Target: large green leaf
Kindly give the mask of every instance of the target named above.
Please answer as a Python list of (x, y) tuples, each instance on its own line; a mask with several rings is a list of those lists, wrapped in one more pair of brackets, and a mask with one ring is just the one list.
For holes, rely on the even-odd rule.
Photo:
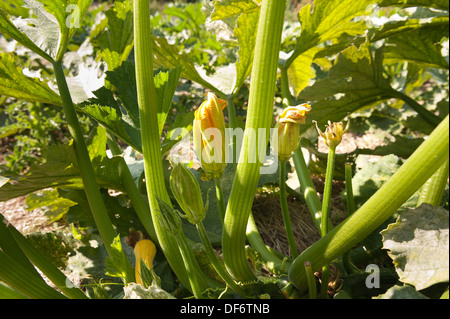
[(413, 285), (418, 291), (431, 286), (436, 283), (445, 282), (449, 282), (449, 213), (446, 209), (426, 204), (422, 204), (419, 208), (407, 210), (401, 213), (394, 224), (390, 224), (386, 230), (382, 231), (384, 249), (389, 249), (388, 253), (393, 260), (395, 266), (400, 280), (405, 283)]
[(306, 88), (300, 93), (299, 98), (305, 100), (312, 101), (312, 109), (308, 117), (317, 121), (321, 127), (328, 121), (338, 121), (343, 119), (347, 114), (362, 108), (389, 98), (392, 96), (392, 90), (388, 80), (383, 77), (383, 58), (382, 51), (378, 50), (373, 59), (368, 46), (364, 45), (359, 50), (353, 46), (340, 53), (335, 64), (330, 70), (327, 77), (321, 80), (317, 81), (311, 86)]
[[(34, 166), (24, 175), (16, 181), (11, 180), (0, 187), (0, 201), (4, 201), (48, 188), (56, 188), (61, 187), (82, 189), (83, 185), (81, 178), (72, 144), (67, 144), (63, 145), (51, 145), (48, 150), (48, 155), (45, 162), (39, 165)], [(122, 158), (115, 158), (110, 159), (105, 156), (106, 152), (106, 130), (98, 126), (93, 132), (87, 143), (90, 158), (92, 162), (95, 174), (100, 187), (110, 188), (120, 191), (124, 190), (121, 183), (118, 166), (118, 161), (123, 160)]]
[(29, 11), (25, 8), (23, 6), (24, 4), (22, 0), (4, 0), (0, 1), (0, 9), (7, 13), (8, 14), (16, 16), (20, 16), (24, 17), (28, 16)]
[(179, 49), (174, 45), (169, 44), (165, 38), (161, 37), (152, 36), (153, 42), (153, 50), (155, 67), (173, 68), (182, 67), (182, 71), (181, 76), (192, 81), (197, 83), (223, 97), (225, 94), (212, 84), (204, 79), (199, 73), (195, 65), (184, 52)]
[(75, 156), (72, 145), (56, 145), (49, 147), (47, 161), (41, 165), (32, 167), (26, 174), (17, 181), (7, 183), (0, 188), (0, 201), (4, 201), (29, 194), (36, 191), (52, 187), (66, 186), (75, 187), (82, 187), (82, 183), (78, 168), (74, 167)]
[(385, 51), (385, 63), (394, 63), (407, 61), (413, 63), (426, 67), (432, 67), (444, 69), (448, 69), (449, 65), (445, 58), (441, 54), (442, 47), (440, 43), (442, 38), (447, 34), (448, 37), (448, 25), (440, 25), (433, 28), (418, 28), (392, 36), (387, 39), (387, 43)]
[(298, 15), (302, 28), (300, 34), (297, 39), (297, 45), (289, 60), (288, 64), (292, 63), (298, 56), (317, 45), (329, 40), (337, 38), (344, 33), (351, 35), (363, 34), (367, 28), (364, 21), (351, 21), (354, 17), (366, 14), (368, 6), (375, 3), (375, 0), (315, 0), (313, 9), (309, 3), (301, 9)]
[(21, 68), (17, 67), (14, 54), (9, 53), (0, 53), (0, 95), (4, 95), (30, 101), (35, 101), (57, 105), (61, 105), (61, 99), (56, 93), (49, 88), (47, 84), (36, 78), (31, 78), (23, 74)]

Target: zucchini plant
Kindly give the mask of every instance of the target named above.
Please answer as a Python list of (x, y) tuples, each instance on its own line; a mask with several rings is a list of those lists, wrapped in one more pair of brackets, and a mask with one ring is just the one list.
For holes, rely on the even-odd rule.
[[(76, 254), (95, 251), (105, 268), (97, 282), (77, 286), (19, 231), (0, 214), (0, 296), (11, 298), (86, 298), (90, 297), (197, 298), (332, 298), (388, 297), (397, 283), (416, 286), (411, 296), (428, 294), (419, 288), (432, 287), (435, 294), (443, 295), (441, 282), (448, 282), (448, 276), (437, 274), (424, 285), (399, 272), (398, 262), (385, 270), (392, 279), (371, 292), (366, 281), (374, 275), (360, 269), (384, 255), (380, 246), (393, 247), (389, 240), (408, 217), (405, 204), (419, 193), (418, 210), (438, 216), (449, 219), (444, 195), (448, 176), (448, 34), (449, 10), (447, 2), (348, 0), (317, 0), (301, 7), (293, 17), (294, 2), (275, 0), (249, 0), (199, 1), (195, 4), (167, 3), (161, 14), (152, 12), (149, 0), (118, 0), (112, 5), (95, 3), (91, 0), (11, 0), (0, 2), (0, 28), (3, 38), (16, 46), (16, 51), (3, 49), (0, 58), (0, 94), (10, 99), (60, 107), (70, 135), (69, 144), (47, 146), (47, 159), (19, 177), (0, 174), (0, 201), (44, 191), (46, 200), (64, 211), (58, 215), (71, 224), (73, 236), (80, 238)], [(289, 254), (266, 245), (252, 209), (257, 195), (265, 186), (279, 191), (279, 203)], [(347, 162), (366, 154), (395, 156), (397, 162), (392, 174), (363, 201), (358, 196), (361, 171), (353, 172)], [(288, 197), (291, 193), (307, 207), (311, 221), (322, 238), (302, 251), (296, 243), (293, 210), (289, 212)], [(378, 130), (369, 125), (379, 125), (388, 143), (371, 150), (358, 148), (346, 155), (336, 151), (343, 137), (350, 139), (365, 130)], [(331, 217), (333, 182), (345, 175), (346, 217), (338, 223)], [(325, 177), (324, 192), (318, 192), (314, 181), (319, 174)], [(316, 145), (318, 135), (328, 147), (328, 154), (321, 152)], [(448, 243), (437, 240), (438, 255), (444, 255)], [(298, 191), (291, 188), (289, 170), (299, 182)], [(57, 290), (46, 284), (34, 266), (52, 281)], [(79, 122), (82, 115), (90, 120), (90, 132)], [(24, 67), (19, 49), (31, 56)], [(439, 231), (448, 231), (448, 225), (435, 224)], [(85, 246), (95, 238), (100, 247)], [(394, 217), (399, 217), (393, 226), (385, 224)], [(19, 68), (38, 68), (33, 74)], [(351, 126), (342, 124), (346, 116)], [(318, 129), (329, 123), (324, 133)], [(114, 197), (108, 190), (121, 193)]]

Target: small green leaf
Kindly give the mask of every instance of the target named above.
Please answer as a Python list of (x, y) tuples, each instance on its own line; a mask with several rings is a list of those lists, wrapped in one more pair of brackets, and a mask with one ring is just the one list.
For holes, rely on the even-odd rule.
[(108, 21), (106, 30), (102, 33), (100, 35), (98, 39), (98, 44), (101, 50), (98, 56), (104, 59), (108, 66), (108, 70), (111, 71), (122, 64), (121, 63), (127, 59), (133, 47), (133, 41), (134, 37), (133, 30), (132, 2), (126, 0), (122, 2), (116, 1), (113, 7), (108, 10), (105, 14)]
[(288, 69), (287, 74), (288, 72), (289, 85), (291, 89), (291, 93), (294, 96), (298, 96), (303, 89), (309, 85), (310, 79), (315, 78), (315, 72), (312, 67), (312, 63), (314, 59), (315, 55), (320, 49), (316, 47), (313, 47), (305, 52), (300, 56), (292, 62)]
[(172, 99), (175, 93), (182, 70), (181, 66), (174, 69), (164, 70), (159, 70), (154, 78), (156, 98), (158, 115), (158, 120), (159, 132), (161, 136), (172, 102)]
[(56, 58), (61, 39), (61, 35), (59, 29), (57, 20), (53, 14), (44, 9), (43, 3), (35, 0), (23, 0), (26, 8), (28, 8), (32, 13), (29, 17), (25, 18), (19, 17), (13, 20), (12, 21), (16, 27), (32, 41), (37, 46), (53, 58)]
[(242, 13), (238, 18), (236, 22), (236, 26), (234, 30), (234, 34), (238, 40), (239, 46), (239, 59), (236, 63), (236, 69), (237, 73), (236, 76), (235, 91), (239, 89), (250, 74), (251, 72), (252, 65), (256, 40), (256, 36), (259, 18), (259, 10), (254, 10)]
[(106, 269), (105, 274), (109, 276), (114, 277), (121, 278), (125, 283), (127, 280), (127, 261), (126, 256), (123, 250), (121, 241), (120, 236), (116, 236), (111, 246), (112, 254), (106, 258), (105, 262), (106, 264)]
[(395, 223), (388, 226), (388, 228), (381, 232), (383, 239), (383, 248), (388, 250), (388, 254), (392, 258), (398, 274), (401, 281), (414, 286), (418, 291), (431, 286), (436, 283), (445, 282), (449, 282), (449, 213), (446, 209), (426, 204), (422, 204), (419, 208), (410, 209), (400, 213)]
[[(22, 0), (34, 9), (42, 13), (42, 4), (45, 11), (53, 16), (59, 26), (60, 36), (60, 40), (57, 44), (57, 50), (52, 57), (54, 57), (58, 60), (62, 59), (70, 40), (81, 24), (81, 20), (84, 16), (92, 3), (92, 0), (38, 0), (39, 2), (35, 0)], [(51, 25), (45, 25), (42, 20), (40, 20), (36, 33), (44, 34), (53, 30), (54, 29), (53, 21)], [(41, 19), (39, 15), (37, 19)]]

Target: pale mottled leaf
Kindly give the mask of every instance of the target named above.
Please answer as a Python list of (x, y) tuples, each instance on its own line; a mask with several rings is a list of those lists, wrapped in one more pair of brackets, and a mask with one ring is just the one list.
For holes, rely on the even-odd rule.
[(378, 296), (377, 299), (428, 299), (426, 296), (417, 291), (414, 287), (406, 285), (405, 286), (401, 286), (395, 285), (387, 290), (384, 294)]
[(400, 281), (414, 286), (418, 291), (431, 286), (436, 283), (445, 282), (449, 282), (449, 213), (446, 209), (426, 204), (423, 204), (419, 207), (401, 212), (395, 223), (389, 225), (387, 229), (381, 232), (383, 239), (383, 248), (388, 250), (388, 254), (392, 258), (398, 274)]

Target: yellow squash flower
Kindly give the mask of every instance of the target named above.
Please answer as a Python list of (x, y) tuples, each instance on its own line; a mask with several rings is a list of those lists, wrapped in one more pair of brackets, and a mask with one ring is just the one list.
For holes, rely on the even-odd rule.
[(212, 93), (208, 93), (207, 98), (195, 112), (195, 116), (193, 130), (194, 148), (204, 170), (216, 178), (220, 177), (223, 173), (226, 166), (225, 155), (225, 123), (223, 114), (223, 110), (227, 105), (227, 101), (218, 98)]
[(344, 129), (344, 124), (341, 122), (335, 122), (331, 123), (331, 121), (328, 121), (328, 125), (326, 125), (325, 133), (320, 130), (316, 121), (312, 121), (315, 123), (317, 131), (322, 138), (326, 145), (331, 148), (334, 148), (339, 145), (341, 141), (344, 134), (348, 131), (350, 123), (350, 121), (348, 121)]
[(276, 151), (279, 160), (283, 162), (288, 160), (292, 156), (294, 152), (299, 146), (300, 124), (305, 124), (306, 115), (311, 109), (310, 105), (306, 104), (302, 104), (300, 105), (287, 107), (280, 116), (279, 121), (276, 127), (278, 130), (278, 143)]
[(148, 268), (152, 270), (153, 264), (153, 260), (156, 254), (156, 246), (152, 241), (148, 239), (144, 239), (137, 242), (134, 248), (135, 258), (135, 271), (136, 283), (143, 285), (143, 282), (141, 278), (141, 259)]

